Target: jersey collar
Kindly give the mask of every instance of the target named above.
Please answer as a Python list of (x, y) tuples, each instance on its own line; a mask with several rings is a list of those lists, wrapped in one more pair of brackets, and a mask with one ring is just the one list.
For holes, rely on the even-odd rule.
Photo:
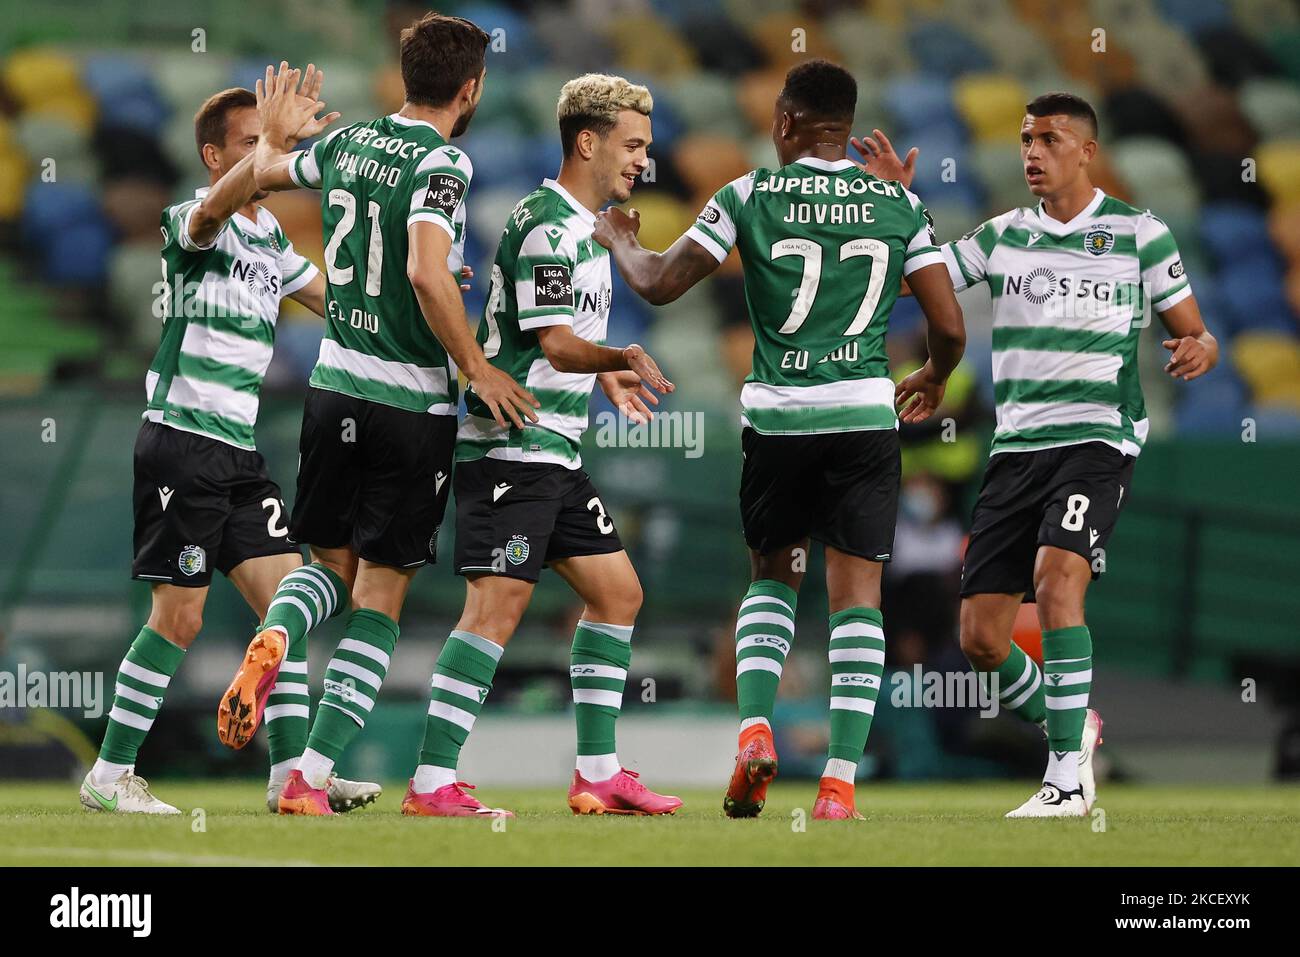
[(427, 121), (413, 118), (405, 117), (396, 112), (387, 117), (398, 125), (407, 126), (413, 126), (422, 125), (434, 130), (441, 137), (446, 141), (449, 142), (448, 138), (442, 134), (433, 124)]
[[(236, 211), (233, 216), (237, 217), (242, 221), (255, 229), (261, 229), (261, 225), (259, 221), (251, 220), (240, 212)], [(210, 191), (210, 187), (203, 187), (195, 189), (195, 197), (202, 200)], [(260, 220), (261, 207), (259, 205), (258, 210)]]
[(1099, 188), (1094, 187), (1094, 197), (1084, 209), (1068, 222), (1061, 222), (1046, 214), (1041, 201), (1035, 209), (1035, 214), (1044, 231), (1057, 236), (1067, 235), (1075, 231), (1087, 221), (1091, 220), (1106, 197), (1105, 193)]
[(568, 192), (565, 188), (552, 178), (544, 178), (542, 186), (559, 194), (574, 211), (585, 225), (594, 226), (595, 220), (595, 215)]
[(793, 161), (796, 164), (806, 165), (811, 168), (827, 172), (839, 172), (854, 168), (856, 164), (846, 158), (833, 161), (829, 161), (814, 157), (801, 157)]

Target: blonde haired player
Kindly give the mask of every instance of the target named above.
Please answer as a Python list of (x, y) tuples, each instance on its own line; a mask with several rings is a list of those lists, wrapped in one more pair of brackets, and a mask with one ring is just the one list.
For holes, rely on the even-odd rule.
[(682, 801), (650, 791), (619, 764), (614, 731), (631, 656), (630, 641), (642, 598), (641, 586), (602, 499), (581, 464), (580, 443), (587, 426), (589, 395), (597, 380), (614, 404), (635, 421), (650, 418), (656, 390), (671, 393), (673, 386), (639, 345), (619, 348), (604, 346), (612, 295), (609, 255), (591, 239), (596, 214), (606, 203), (626, 201), (648, 163), (652, 101), (649, 91), (620, 77), (592, 74), (568, 82), (560, 94), (557, 116), (565, 156), (559, 172), (519, 202), (506, 222), (491, 272), (490, 291), (477, 339), (489, 361), (542, 400), (536, 424), (503, 425), (471, 394), (457, 440), (454, 483), (457, 506), (455, 568), (468, 581), (464, 612), (440, 653), (433, 677), (423, 748), (401, 810), (419, 816), (510, 815), (479, 803), (457, 780), (457, 759), (489, 692), (496, 667), (525, 610), (544, 565), (554, 569), (586, 603), (571, 646), (570, 672), (577, 727), (577, 760), (567, 802), (575, 813), (658, 814), (673, 812)]

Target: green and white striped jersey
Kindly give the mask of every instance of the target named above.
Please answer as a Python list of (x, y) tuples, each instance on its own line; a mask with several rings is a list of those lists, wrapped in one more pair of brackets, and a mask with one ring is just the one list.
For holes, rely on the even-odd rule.
[(290, 168), (292, 179), (300, 186), (321, 190), (325, 263), (328, 286), (326, 333), (310, 383), (315, 387), (411, 411), (455, 416), (458, 406), (456, 368), (425, 320), (406, 273), (409, 224), (429, 221), (443, 228), (453, 241), (446, 266), (457, 275), (463, 263), (466, 194), (472, 177), (472, 163), (463, 151), (450, 145), (432, 124), (394, 114), (339, 129), (296, 156)]
[(879, 180), (846, 159), (836, 161), (802, 158), (779, 170), (758, 169), (723, 186), (706, 206), (686, 234), (722, 262), (735, 245), (742, 260), (747, 307), (755, 335), (752, 371), (741, 391), (742, 423), (764, 434), (837, 432), (897, 428), (893, 389), (884, 342), (889, 316), (900, 289), (900, 277), (941, 261), (929, 216), (917, 197), (897, 182)]
[(959, 240), (943, 245), (943, 254), (956, 290), (987, 281), (993, 299), (993, 368), (997, 421), (991, 453), (1040, 449), (1099, 441), (1130, 455), (1138, 455), (1149, 431), (1136, 358), (1139, 333), (1149, 318), (1148, 305), (1163, 312), (1192, 294), (1173, 236), (1161, 219), (1096, 190), (1093, 200), (1069, 223), (1056, 222), (1039, 207), (1015, 209), (989, 220)]
[(317, 275), (317, 268), (295, 251), (271, 211), (259, 206), (256, 222), (236, 212), (208, 245), (198, 246), (189, 235), (189, 219), (209, 190), (197, 189), (195, 199), (166, 207), (161, 215), (164, 322), (161, 342), (146, 376), (147, 409), (144, 418), (245, 449), (255, 449), (254, 431), (262, 382), (271, 359), (281, 298), (301, 289)]
[(503, 233), (492, 268), (489, 295), (476, 336), (487, 358), (535, 395), (540, 402), (537, 424), (529, 423), (523, 430), (499, 427), (474, 392), (467, 393), (467, 415), (459, 429), (456, 452), (458, 462), (486, 457), (517, 461), (551, 463), (574, 469), (581, 465), (580, 445), (588, 423), (589, 401), (596, 375), (555, 371), (543, 353), (536, 331), (545, 326), (569, 325), (578, 337), (599, 344), (604, 343), (612, 300), (609, 252), (591, 239), (595, 216), (555, 181), (548, 178), (513, 209)]

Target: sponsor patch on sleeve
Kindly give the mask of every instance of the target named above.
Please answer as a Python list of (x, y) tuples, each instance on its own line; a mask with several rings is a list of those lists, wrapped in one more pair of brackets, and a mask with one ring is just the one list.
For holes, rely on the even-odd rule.
[(433, 173), (429, 176), (427, 189), (423, 203), (424, 207), (434, 209), (452, 215), (464, 196), (466, 185), (462, 179), (446, 173)]
[(533, 277), (535, 288), (535, 301), (538, 306), (548, 305), (555, 306), (573, 306), (573, 289), (569, 267), (562, 264), (542, 264), (533, 266)]
[(702, 222), (709, 225), (715, 224), (719, 222), (721, 218), (721, 211), (711, 203), (704, 207), (697, 218)]

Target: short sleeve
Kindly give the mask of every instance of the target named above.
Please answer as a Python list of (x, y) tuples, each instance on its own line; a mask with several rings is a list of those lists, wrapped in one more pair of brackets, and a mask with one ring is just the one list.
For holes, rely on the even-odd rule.
[(317, 267), (309, 260), (296, 252), (292, 244), (278, 227), (275, 232), (281, 249), (279, 261), (281, 274), (281, 296), (286, 297), (306, 286), (320, 273)]
[(921, 268), (944, 263), (944, 258), (938, 247), (933, 226), (933, 219), (918, 197), (909, 190), (904, 189), (905, 194), (911, 203), (914, 217), (911, 235), (904, 253), (903, 266), (903, 275), (907, 276)]
[(1184, 269), (1174, 237), (1163, 221), (1146, 210), (1137, 223), (1136, 242), (1141, 280), (1153, 308), (1158, 312), (1162, 312), (1192, 295), (1192, 291)]
[(444, 145), (431, 151), (421, 159), (413, 178), (412, 192), (409, 201), (408, 226), (417, 222), (432, 222), (443, 228), (455, 242), (456, 236), (455, 222), (467, 195), (473, 172), (471, 161), (463, 150), (449, 145)]
[(515, 274), (512, 278), (515, 286), (518, 325), (521, 330), (531, 330), (554, 325), (572, 325), (574, 318), (574, 299), (573, 276), (577, 255), (576, 241), (568, 231), (555, 224), (539, 223), (525, 237), (515, 258)]
[(290, 179), (299, 187), (320, 190), (322, 183), (322, 171), (325, 165), (327, 152), (334, 139), (352, 127), (346, 127), (331, 133), (317, 142), (307, 149), (298, 151), (293, 154), (289, 166)]
[(734, 246), (737, 238), (737, 224), (741, 210), (752, 194), (754, 183), (755, 172), (751, 172), (730, 182), (717, 191), (700, 213), (695, 222), (687, 231), (686, 235), (700, 245), (720, 262), (724, 261)]
[(201, 204), (201, 200), (194, 199), (167, 207), (163, 210), (160, 223), (165, 247), (174, 246), (188, 252), (208, 251), (214, 247), (221, 233), (228, 227), (224, 222), (221, 227), (207, 244), (197, 244), (190, 235), (190, 221), (193, 214)]
[(940, 249), (955, 290), (960, 291), (986, 280), (989, 257), (996, 245), (1010, 214), (1004, 214), (983, 223), (957, 240), (942, 245)]

